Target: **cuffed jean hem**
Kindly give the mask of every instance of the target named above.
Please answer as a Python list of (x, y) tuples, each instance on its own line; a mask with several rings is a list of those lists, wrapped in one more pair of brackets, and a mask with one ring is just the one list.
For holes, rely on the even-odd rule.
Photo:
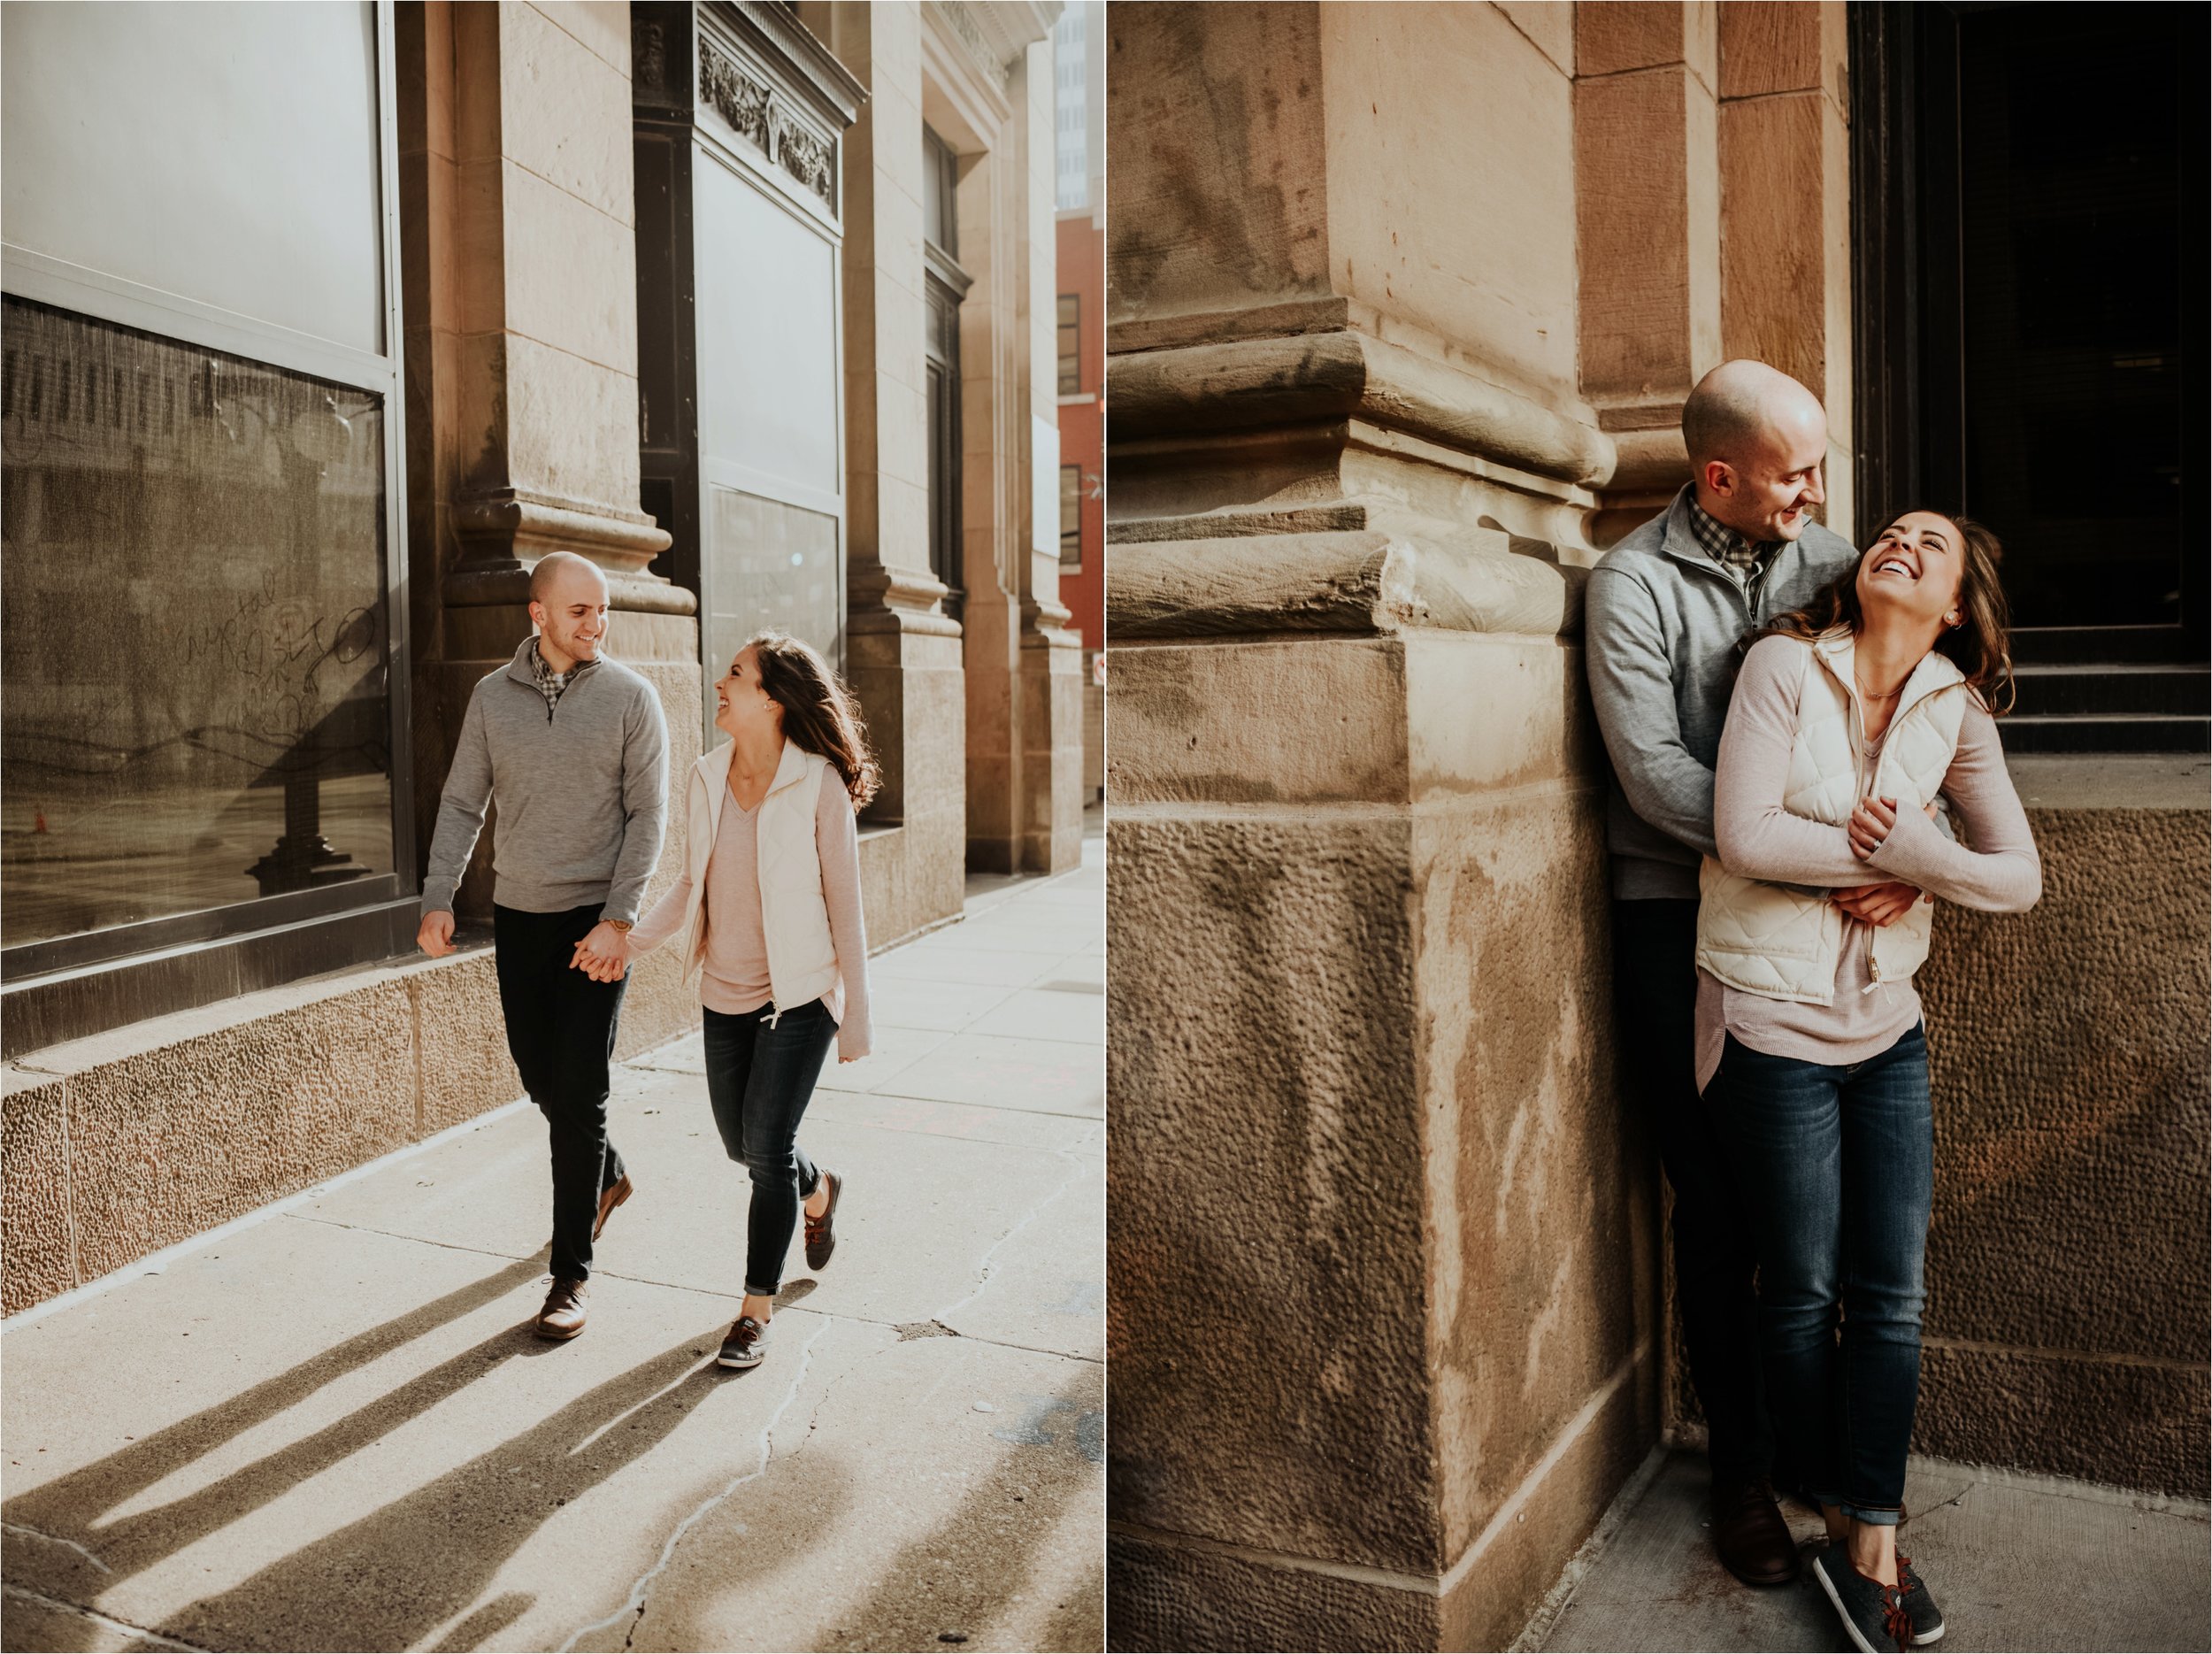
[(1865, 1525), (1894, 1527), (1900, 1525), (1902, 1507), (1878, 1508), (1856, 1505), (1846, 1501), (1827, 1501), (1834, 1504), (1847, 1516)]
[(742, 1289), (743, 1295), (749, 1296), (757, 1296), (773, 1299), (780, 1290), (780, 1287), (763, 1288), (749, 1282)]

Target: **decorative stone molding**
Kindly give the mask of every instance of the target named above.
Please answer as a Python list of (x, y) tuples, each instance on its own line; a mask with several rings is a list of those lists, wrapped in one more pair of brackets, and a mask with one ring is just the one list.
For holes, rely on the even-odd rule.
[(1002, 96), (1009, 91), (1010, 62), (996, 56), (974, 18), (968, 4), (933, 4), (930, 9), (943, 19), (968, 52), (972, 62)]
[(588, 558), (607, 573), (613, 607), (627, 612), (691, 616), (697, 609), (695, 596), (649, 571), (648, 565), (670, 543), (670, 536), (648, 516), (613, 516), (511, 492), (457, 502), (451, 511), (454, 533), (464, 549), (464, 558), (442, 581), (442, 595), (448, 605), (469, 607), (526, 602), (529, 571), (539, 558), (552, 550), (567, 550)]
[(767, 87), (751, 78), (728, 56), (703, 41), (699, 65), (699, 88), (701, 99), (717, 112), (740, 135), (767, 154), (772, 149), (771, 94)]
[(834, 187), (831, 143), (825, 138), (786, 118), (776, 120), (776, 158), (786, 172), (827, 204), (833, 200)]
[(837, 139), (771, 87), (766, 76), (757, 74), (741, 58), (713, 39), (703, 36), (699, 42), (699, 96), (703, 106), (711, 110), (772, 167), (789, 176), (833, 215), (837, 209)]
[(1172, 434), (1286, 426), (1356, 417), (1545, 476), (1584, 486), (1601, 484), (1617, 464), (1612, 438), (1509, 390), (1384, 341), (1347, 330), (1155, 350), (1109, 358), (1109, 403), (1113, 442)]
[(639, 96), (664, 96), (667, 90), (666, 25), (658, 20), (641, 18), (634, 22), (632, 33), (634, 89)]
[(887, 565), (870, 559), (852, 562), (847, 574), (848, 629), (851, 633), (895, 632), (956, 637), (962, 635), (962, 626), (938, 608), (949, 590), (929, 570)]
[(1385, 635), (1418, 628), (1554, 636), (1578, 629), (1584, 571), (1517, 554), (1505, 533), (1376, 512), (1374, 527), (1333, 532), (1118, 544), (1114, 548), (1107, 587), (1107, 629), (1117, 642), (1316, 633)]

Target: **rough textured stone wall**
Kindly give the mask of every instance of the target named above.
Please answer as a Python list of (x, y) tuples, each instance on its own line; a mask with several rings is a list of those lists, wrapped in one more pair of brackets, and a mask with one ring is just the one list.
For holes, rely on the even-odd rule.
[(2028, 915), (2002, 918), (1946, 910), (1921, 981), (1930, 1033), (1937, 1136), (1937, 1189), (1930, 1240), (1926, 1353), (1916, 1445), (1921, 1451), (2202, 1498), (2207, 1488), (2208, 1321), (2212, 1316), (2208, 1223), (2208, 876), (2212, 844), (2202, 804), (2192, 809), (2038, 808), (2030, 814), (2046, 869), (2044, 897)]
[(1601, 831), (1578, 651), (1553, 639), (1419, 631), (1399, 637), (1117, 649), (1109, 976), (1110, 1302), (1113, 1635), (1118, 1647), (1493, 1647), (1508, 1642), (1656, 1435), (1651, 1165), (1622, 1131), (1613, 1105)]

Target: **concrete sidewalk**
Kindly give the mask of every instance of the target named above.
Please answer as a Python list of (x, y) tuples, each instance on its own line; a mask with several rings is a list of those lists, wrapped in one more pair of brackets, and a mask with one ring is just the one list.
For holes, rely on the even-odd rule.
[(695, 1034), (619, 1070), (612, 1128), (640, 1187), (601, 1240), (586, 1335), (557, 1346), (527, 1330), (544, 1289), (547, 1179), (542, 1119), (525, 1103), (207, 1238), (187, 1252), (15, 1319), (0, 1339), (5, 1434), (0, 1487), (5, 1649), (1098, 1649), (1103, 1647), (1103, 846), (1094, 820), (1079, 870), (1050, 881), (975, 881), (964, 921), (874, 959), (876, 1054), (825, 1074), (801, 1141), (848, 1179), (833, 1265), (811, 1280), (795, 1247), (764, 1364), (737, 1374), (710, 1359), (738, 1304), (747, 1190), (710, 1120)]
[[(1947, 1618), (1942, 1650), (2185, 1650), (2212, 1647), (2212, 1540), (2205, 1504), (1916, 1458), (1909, 1462), (1900, 1548), (1914, 1558)], [(1714, 1558), (1705, 1522), (1706, 1473), (1701, 1454), (1674, 1451), (1630, 1487), (1517, 1647), (1547, 1650), (1825, 1650), (1851, 1647), (1834, 1611), (1808, 1572), (1793, 1586), (1760, 1590), (1738, 1584)], [(1819, 1516), (1788, 1502), (1782, 1506), (1809, 1563), (1825, 1535)]]

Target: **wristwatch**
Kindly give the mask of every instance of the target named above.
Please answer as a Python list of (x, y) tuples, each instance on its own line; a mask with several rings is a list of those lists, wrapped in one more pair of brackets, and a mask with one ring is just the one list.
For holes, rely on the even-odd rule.
[(608, 919), (603, 921), (618, 931), (626, 934), (632, 929), (634, 921), (617, 919)]

